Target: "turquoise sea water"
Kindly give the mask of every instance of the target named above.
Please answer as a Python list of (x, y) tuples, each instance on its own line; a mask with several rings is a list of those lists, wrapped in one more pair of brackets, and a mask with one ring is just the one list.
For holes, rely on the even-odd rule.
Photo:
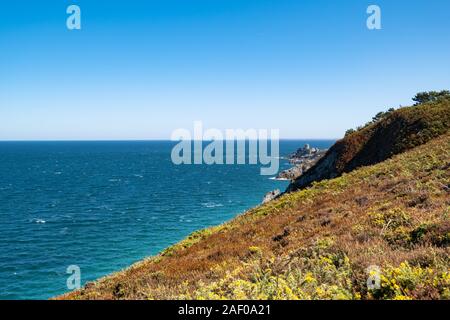
[[(81, 281), (84, 283), (121, 269), (145, 257), (153, 255), (198, 229), (221, 223), (260, 203), (265, 193), (277, 188), (284, 189), (288, 183), (284, 181), (276, 181), (260, 175), (258, 165), (173, 165), (170, 158), (173, 142), (153, 141), (143, 142), (0, 142), (0, 299), (43, 299), (66, 292), (67, 269), (68, 265), (78, 265), (81, 270)], [(290, 140), (280, 142), (280, 154), (286, 155), (307, 142)], [(334, 141), (308, 141), (313, 146), (322, 148), (329, 147)], [(281, 160), (280, 169), (289, 168), (288, 162)]]

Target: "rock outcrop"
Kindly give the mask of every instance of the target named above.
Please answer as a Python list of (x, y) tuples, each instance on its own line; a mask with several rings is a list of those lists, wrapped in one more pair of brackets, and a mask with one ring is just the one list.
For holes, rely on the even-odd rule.
[(278, 189), (271, 191), (266, 194), (263, 199), (262, 204), (268, 203), (276, 198), (280, 195), (281, 195), (281, 191)]
[(288, 159), (293, 166), (292, 168), (282, 171), (278, 175), (275, 179), (284, 180), (294, 180), (300, 176), (310, 168), (316, 164), (325, 154), (327, 150), (323, 150), (316, 148), (311, 148), (309, 144), (306, 144), (304, 147), (300, 148), (293, 153), (289, 155)]

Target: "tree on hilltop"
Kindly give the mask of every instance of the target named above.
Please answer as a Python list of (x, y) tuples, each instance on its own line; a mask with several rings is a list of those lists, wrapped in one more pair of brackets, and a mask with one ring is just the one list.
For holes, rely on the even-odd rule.
[(417, 105), (425, 103), (437, 101), (444, 98), (450, 98), (450, 91), (446, 90), (441, 90), (443, 91), (435, 91), (421, 92), (417, 93), (415, 97), (412, 100), (416, 102), (415, 106), (416, 105)]

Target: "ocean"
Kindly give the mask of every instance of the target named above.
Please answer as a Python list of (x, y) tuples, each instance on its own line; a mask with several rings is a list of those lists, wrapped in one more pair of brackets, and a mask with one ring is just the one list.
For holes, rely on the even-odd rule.
[[(82, 284), (122, 269), (143, 258), (154, 255), (196, 230), (224, 222), (261, 203), (265, 193), (275, 189), (285, 190), (288, 182), (274, 180), (260, 174), (260, 165), (173, 165), (170, 156), (174, 141), (112, 141), (108, 142), (0, 142), (0, 299), (46, 299), (68, 291), (66, 282), (68, 277), (67, 268), (73, 265), (80, 267)], [(298, 140), (281, 140), (280, 145), (280, 155), (286, 155), (307, 143), (314, 147), (327, 148), (335, 141), (325, 140), (306, 141)], [(280, 160), (280, 170), (290, 167), (286, 160)]]

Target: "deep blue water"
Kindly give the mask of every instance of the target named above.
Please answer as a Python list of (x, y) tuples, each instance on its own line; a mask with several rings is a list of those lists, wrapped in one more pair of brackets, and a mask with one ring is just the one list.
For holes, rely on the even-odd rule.
[[(260, 203), (265, 193), (277, 188), (285, 189), (287, 182), (273, 180), (259, 174), (260, 165), (173, 165), (170, 158), (173, 142), (149, 141), (145, 142), (0, 142), (0, 299), (42, 299), (66, 292), (67, 269), (68, 265), (78, 265), (81, 269), (82, 284), (123, 268), (145, 257), (153, 255), (198, 229), (221, 223)], [(280, 154), (285, 155), (304, 145), (305, 141), (290, 141), (280, 142)], [(308, 141), (313, 146), (324, 148), (331, 145), (333, 141)], [(281, 161), (280, 169), (288, 168), (287, 161)]]

